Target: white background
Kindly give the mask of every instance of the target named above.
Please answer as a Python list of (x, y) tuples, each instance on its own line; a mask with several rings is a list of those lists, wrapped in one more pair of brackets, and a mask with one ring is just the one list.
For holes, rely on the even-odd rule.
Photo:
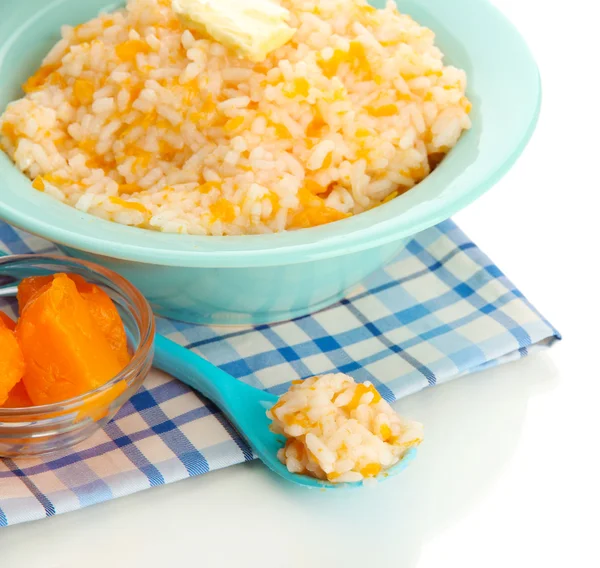
[(212, 566), (410, 568), (564, 566), (582, 568), (600, 565), (599, 534), (600, 478), (598, 451), (600, 388), (600, 285), (598, 279), (598, 231), (600, 144), (600, 103), (597, 90), (599, 45), (597, 0), (569, 0), (558, 10), (550, 1), (494, 0), (525, 36), (540, 65), (545, 90), (541, 121), (532, 142), (513, 170), (490, 192), (455, 218), (461, 226), (565, 336), (552, 351), (414, 395), (396, 406), (400, 412), (426, 423), (426, 440), (408, 471), (375, 489), (341, 494), (309, 492), (279, 482), (258, 463), (238, 466), (54, 518), (0, 530), (0, 564), (1, 568), (108, 567)]

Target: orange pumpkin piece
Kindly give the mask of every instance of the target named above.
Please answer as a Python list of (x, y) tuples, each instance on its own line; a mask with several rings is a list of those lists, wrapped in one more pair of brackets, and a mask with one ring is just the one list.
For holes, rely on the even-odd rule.
[(123, 62), (130, 62), (136, 59), (138, 53), (148, 54), (151, 50), (150, 46), (145, 42), (141, 40), (128, 40), (117, 45), (115, 49), (117, 55)]
[(351, 215), (343, 213), (336, 209), (322, 205), (318, 207), (308, 207), (296, 214), (291, 221), (291, 228), (307, 228), (321, 225), (344, 219)]
[(4, 404), (8, 398), (10, 392), (13, 388), (21, 379), (25, 371), (25, 364), (23, 355), (14, 332), (7, 326), (3, 318), (0, 318), (0, 407)]
[(117, 355), (120, 362), (125, 366), (131, 359), (127, 346), (127, 339), (124, 326), (116, 307), (106, 292), (96, 285), (88, 282), (81, 276), (74, 274), (69, 274), (68, 277), (75, 282), (78, 291), (83, 298), (87, 303), (91, 317), (107, 339), (110, 346)]
[(110, 409), (110, 404), (120, 396), (127, 389), (127, 381), (121, 380), (107, 390), (87, 400), (79, 407), (75, 421), (78, 422), (86, 418), (89, 418), (94, 421), (97, 422), (106, 417)]
[(21, 408), (33, 406), (33, 403), (27, 393), (26, 389), (22, 380), (14, 386), (8, 395), (8, 397), (2, 406), (4, 408)]
[(2, 327), (2, 325), (12, 331), (14, 331), (16, 326), (16, 322), (11, 319), (8, 315), (1, 311), (0, 312), (0, 327)]
[[(114, 304), (106, 292), (96, 285), (88, 282), (82, 277), (76, 274), (65, 275), (74, 282), (79, 293), (86, 302), (92, 319), (102, 332), (117, 355), (120, 363), (124, 366), (129, 362), (130, 356), (128, 350), (126, 333), (122, 321)], [(56, 275), (49, 276), (27, 277), (19, 284), (17, 297), (21, 312), (31, 299), (36, 297), (40, 292), (45, 291)]]
[(118, 374), (123, 366), (104, 335), (91, 316), (88, 304), (79, 293), (74, 282), (66, 274), (56, 274), (48, 287), (35, 296), (25, 307), (17, 324), (16, 333), (25, 361), (26, 372), (23, 377), (26, 389), (34, 404), (47, 404), (62, 401), (82, 394), (100, 386)]
[(17, 298), (19, 309), (19, 313), (22, 313), (25, 307), (33, 297), (49, 284), (53, 281), (53, 275), (49, 275), (47, 276), (37, 276), (24, 278), (18, 285)]

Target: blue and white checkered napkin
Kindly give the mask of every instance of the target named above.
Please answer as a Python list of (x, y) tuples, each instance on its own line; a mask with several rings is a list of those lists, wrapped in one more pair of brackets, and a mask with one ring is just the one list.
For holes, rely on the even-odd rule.
[[(418, 235), (390, 265), (370, 277), (343, 301), (323, 311), (285, 323), (242, 328), (221, 328), (191, 325), (159, 319), (158, 331), (195, 351), (241, 380), (277, 394), (284, 392), (292, 380), (337, 371), (349, 374), (359, 381), (371, 380), (388, 401), (487, 367), (514, 360), (552, 344), (561, 337), (487, 257), (449, 220)], [(214, 406), (177, 381), (154, 373), (107, 427), (73, 450), (41, 459), (0, 459), (0, 526), (43, 518), (252, 459), (252, 451)], [(0, 223), (0, 248), (15, 253), (56, 252), (49, 243)]]

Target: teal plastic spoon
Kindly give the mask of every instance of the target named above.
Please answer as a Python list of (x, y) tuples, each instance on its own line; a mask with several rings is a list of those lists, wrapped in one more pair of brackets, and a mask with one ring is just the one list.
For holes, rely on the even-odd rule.
[[(362, 486), (362, 482), (335, 484), (304, 475), (289, 472), (284, 464), (278, 460), (277, 454), (285, 439), (272, 433), (269, 429), (270, 420), (266, 417), (266, 412), (277, 400), (276, 396), (243, 383), (191, 351), (164, 337), (157, 334), (155, 340), (155, 355), (153, 366), (173, 376), (214, 402), (224, 413), (240, 434), (246, 439), (256, 455), (271, 470), (287, 480), (310, 488), (354, 488)], [(401, 472), (416, 455), (416, 448), (411, 448), (398, 463), (377, 477), (379, 482)]]

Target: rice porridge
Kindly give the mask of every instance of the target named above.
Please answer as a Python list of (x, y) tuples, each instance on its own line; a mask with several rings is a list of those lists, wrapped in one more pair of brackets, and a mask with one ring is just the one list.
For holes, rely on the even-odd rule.
[(61, 40), (50, 50), (39, 70), (24, 84), (25, 97), (11, 103), (0, 118), (0, 146), (32, 181), (33, 187), (77, 209), (114, 222), (166, 232), (205, 235), (243, 235), (301, 229), (344, 219), (392, 200), (426, 177), (470, 125), (465, 72), (444, 64), (442, 52), (435, 46), (433, 32), (398, 12), (394, 1), (381, 11), (360, 0), (281, 0), (290, 13), (289, 23), (296, 31), (291, 39), (259, 62), (243, 59), (214, 40), (182, 25), (167, 0), (129, 0), (125, 10), (103, 15), (75, 27), (63, 26)]
[(273, 421), (271, 428), (274, 433), (284, 435), (287, 439), (285, 447), (280, 450), (278, 456), (291, 473), (305, 474), (335, 483), (360, 481), (372, 478), (399, 462), (407, 451), (422, 442), (423, 432), (421, 424), (401, 418), (370, 383), (355, 383), (351, 377), (338, 373), (293, 382), (291, 387), (266, 414)]

